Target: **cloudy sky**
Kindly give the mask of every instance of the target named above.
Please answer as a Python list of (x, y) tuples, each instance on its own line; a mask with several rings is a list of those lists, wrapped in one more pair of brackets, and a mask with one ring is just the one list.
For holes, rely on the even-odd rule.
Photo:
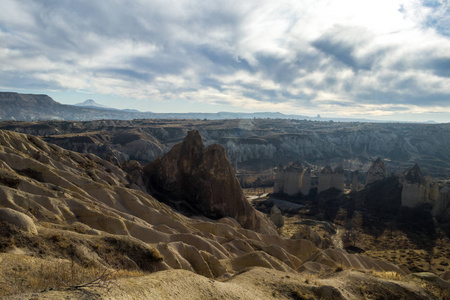
[(266, 0), (206, 1), (161, 0), (122, 1), (118, 0), (78, 1), (55, 0), (39, 1), (1, 0), (0, 19), (0, 90), (27, 93), (45, 93), (62, 103), (73, 104), (91, 98), (104, 105), (158, 112), (275, 111), (294, 114), (369, 118), (373, 119), (450, 122), (450, 3), (446, 0), (414, 0), (408, 1), (386, 0)]

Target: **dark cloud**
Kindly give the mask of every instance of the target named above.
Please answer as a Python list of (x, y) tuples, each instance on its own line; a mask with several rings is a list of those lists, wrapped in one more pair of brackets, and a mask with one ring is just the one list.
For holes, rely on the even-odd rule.
[(101, 68), (103, 69), (99, 69), (93, 70), (93, 76), (103, 76), (117, 78), (121, 78), (134, 80), (135, 79), (145, 81), (149, 81), (153, 79), (153, 75), (146, 73), (136, 71), (129, 68)]
[(357, 103), (368, 104), (376, 104), (380, 105), (384, 104), (399, 105), (412, 105), (420, 107), (437, 106), (445, 107), (449, 108), (450, 106), (449, 95), (444, 93), (438, 93), (422, 92), (416, 89), (411, 89), (411, 85), (414, 84), (414, 80), (404, 80), (397, 83), (397, 88), (403, 88), (405, 92), (401, 93), (393, 91), (385, 91), (368, 89), (368, 90), (357, 94), (356, 97), (358, 99)]
[(274, 82), (283, 84), (288, 85), (292, 83), (296, 79), (298, 72), (301, 69), (296, 65), (279, 57), (277, 57), (266, 55), (257, 55), (256, 57), (259, 63), (259, 68), (257, 69), (265, 73), (268, 78), (272, 79)]
[(371, 70), (379, 57), (385, 54), (383, 50), (370, 51), (362, 56), (357, 56), (357, 51), (367, 46), (368, 45), (373, 34), (365, 29), (351, 27), (335, 26), (333, 29), (323, 35), (312, 43), (315, 48), (324, 53), (333, 57), (338, 61), (349, 67), (355, 71), (362, 70)]
[(201, 85), (205, 87), (210, 87), (220, 92), (224, 92), (224, 90), (222, 87), (222, 82), (216, 79), (207, 77), (203, 77), (202, 79), (201, 77)]
[[(195, 1), (123, 1), (119, 0), (103, 1), (82, 0), (16, 1), (5, 0), (5, 6), (11, 7), (12, 17), (0, 14), (0, 87), (49, 90), (80, 89), (95, 93), (112, 93), (117, 83), (122, 97), (165, 98), (170, 97), (216, 103), (239, 103), (239, 98), (256, 100), (264, 104), (292, 104), (296, 107), (314, 108), (319, 103), (347, 108), (352, 105), (383, 104), (413, 105), (423, 107), (434, 105), (448, 107), (450, 67), (450, 40), (446, 37), (449, 31), (448, 4), (444, 1), (422, 1), (429, 8), (430, 14), (410, 22), (421, 25), (408, 27), (394, 26), (391, 33), (382, 26), (387, 20), (380, 19), (381, 24), (353, 24), (342, 19), (328, 20), (332, 15), (323, 16), (307, 5), (296, 6), (296, 1), (279, 3), (260, 1), (236, 3)], [(405, 19), (415, 15), (411, 7), (406, 4), (399, 10)], [(418, 37), (417, 41), (409, 38), (412, 31)], [(216, 92), (222, 96), (208, 100)], [(384, 2), (379, 5), (390, 6)]]
[(220, 49), (207, 45), (201, 45), (192, 49), (192, 50), (202, 57), (207, 59), (211, 65), (211, 68), (223, 74), (230, 73), (240, 70), (244, 70), (249, 72), (253, 72), (254, 70), (247, 61), (247, 60), (233, 56), (232, 53), (224, 51)]
[(0, 74), (0, 87), (4, 89), (23, 89), (38, 90), (42, 89), (57, 90), (61, 90), (65, 88), (62, 85), (56, 81), (52, 80), (36, 78), (35, 74), (29, 72), (28, 74), (19, 72), (2, 71)]
[(167, 74), (180, 74), (184, 69), (188, 68), (189, 64), (186, 60), (189, 59), (180, 55), (172, 55), (160, 54), (162, 55), (150, 56), (142, 56), (130, 58), (128, 62), (130, 69), (141, 70), (145, 70), (145, 72), (154, 74), (155, 76), (158, 74), (162, 75)]
[(429, 63), (429, 66), (434, 73), (438, 76), (450, 78), (450, 56), (448, 57), (433, 58)]

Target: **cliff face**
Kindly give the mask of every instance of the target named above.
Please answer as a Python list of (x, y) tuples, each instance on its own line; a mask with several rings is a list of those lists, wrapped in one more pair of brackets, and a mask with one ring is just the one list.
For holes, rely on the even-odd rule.
[[(37, 123), (11, 122), (0, 123), (0, 128), (30, 134), (44, 136), (47, 141), (72, 150), (72, 143), (65, 142), (69, 136), (102, 134), (111, 135), (111, 139), (98, 144), (108, 146), (103, 148), (89, 142), (77, 144), (75, 151), (83, 151), (83, 147), (105, 159), (109, 147), (122, 153), (124, 157), (146, 164), (171, 149), (174, 144), (181, 142), (189, 130), (199, 130), (206, 145), (217, 143), (224, 147), (231, 162), (244, 169), (263, 170), (293, 161), (302, 161), (317, 165), (334, 164), (350, 159), (361, 165), (360, 171), (366, 171), (373, 157), (382, 157), (390, 172), (399, 173), (416, 162), (420, 163), (422, 170), (437, 177), (446, 177), (450, 170), (450, 153), (446, 150), (450, 142), (450, 124), (427, 125), (423, 124), (379, 124), (314, 122), (294, 120), (266, 120), (268, 119), (207, 121), (193, 120), (155, 120), (144, 119), (131, 121), (107, 120), (84, 122), (41, 122)], [(117, 142), (114, 136), (135, 135), (135, 131), (142, 135), (139, 147), (142, 151), (137, 151), (133, 141), (130, 146)], [(105, 113), (114, 113), (107, 110), (96, 112), (97, 117), (105, 119), (109, 117)], [(5, 110), (0, 110), (1, 115)], [(79, 110), (83, 108), (74, 107)]]
[(305, 171), (300, 163), (296, 162), (284, 168), (280, 167), (278, 168), (274, 185), (274, 193), (282, 192), (290, 196), (297, 195), (300, 191), (302, 187), (303, 180), (303, 176)]
[(166, 155), (144, 167), (144, 172), (148, 185), (148, 189), (153, 193), (176, 200), (184, 200), (208, 217), (218, 219), (226, 216), (235, 218), (243, 227), (250, 229), (260, 229), (264, 224), (268, 224), (247, 201), (236, 178), (232, 167), (226, 156), (224, 148), (219, 145), (204, 146), (199, 131), (190, 131), (182, 143), (175, 145)]
[(435, 216), (443, 216), (449, 218), (450, 218), (450, 185), (449, 185), (442, 187), (439, 192), (438, 198), (434, 207), (433, 206), (432, 214)]
[(112, 157), (121, 163), (130, 160), (136, 160), (142, 163), (146, 163), (155, 159), (164, 153), (165, 147), (158, 142), (152, 135), (139, 134), (135, 131), (121, 132), (115, 132), (105, 131), (99, 132), (76, 135), (66, 134), (60, 135), (56, 135), (46, 138), (47, 142), (56, 144), (66, 149), (82, 153), (92, 153), (108, 160)]
[(331, 188), (334, 188), (341, 191), (344, 191), (344, 172), (341, 166), (337, 166), (334, 171), (332, 170), (330, 166), (325, 166), (321, 171), (319, 175), (318, 193), (327, 190)]
[(404, 174), (404, 179), (402, 193), (402, 206), (415, 207), (421, 204), (430, 203), (428, 204), (434, 205), (436, 200), (433, 196), (433, 190), (429, 182), (425, 178), (422, 174), (420, 167), (416, 163), (414, 166), (406, 170)]

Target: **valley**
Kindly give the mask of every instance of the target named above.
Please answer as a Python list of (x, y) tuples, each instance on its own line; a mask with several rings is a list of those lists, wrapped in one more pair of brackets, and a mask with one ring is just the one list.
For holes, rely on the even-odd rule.
[[(83, 298), (108, 299), (138, 299), (145, 297), (151, 299), (201, 299), (206, 292), (212, 297), (239, 297), (249, 299), (248, 288), (261, 299), (351, 299), (405, 297), (412, 299), (438, 299), (449, 295), (450, 208), (444, 191), (447, 184), (449, 124), (387, 124), (320, 122), (268, 119), (229, 120), (125, 120), (23, 122), (9, 121), (0, 123), (0, 196), (1, 254), (0, 295), (14, 299), (28, 295), (37, 299)], [(290, 195), (272, 192), (283, 165), (300, 160), (299, 172), (309, 169), (310, 193)], [(401, 206), (403, 189), (413, 192), (406, 182), (407, 177), (420, 183), (433, 199), (438, 199), (424, 184), (435, 184), (440, 197), (439, 212), (434, 214), (435, 204), (412, 208)], [(343, 190), (324, 187), (322, 192), (317, 191), (322, 176), (341, 176)], [(377, 156), (385, 163), (381, 177), (378, 169), (369, 171)], [(323, 173), (324, 165), (342, 166), (337, 175)], [(35, 279), (40, 276), (50, 276), (50, 268), (57, 268), (56, 278), (42, 282)], [(275, 203), (280, 209), (278, 220), (271, 216)], [(183, 291), (184, 286), (193, 284), (202, 288)], [(422, 173), (410, 167), (418, 160)], [(192, 274), (184, 281), (175, 278), (181, 274)], [(414, 176), (405, 174), (405, 169), (416, 172)], [(129, 285), (139, 287), (130, 291)]]

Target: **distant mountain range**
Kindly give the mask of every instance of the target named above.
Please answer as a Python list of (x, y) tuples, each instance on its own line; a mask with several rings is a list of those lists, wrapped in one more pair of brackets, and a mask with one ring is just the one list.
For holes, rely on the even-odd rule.
[[(152, 113), (142, 113), (133, 111), (112, 109), (104, 107), (97, 107), (90, 105), (64, 105), (55, 101), (50, 97), (46, 95), (26, 94), (21, 94), (13, 92), (0, 92), (0, 121), (14, 120), (19, 121), (59, 120), (70, 121), (86, 121), (104, 119), (109, 119), (128, 120), (144, 118), (149, 118)], [(86, 104), (92, 104), (90, 101)]]
[(342, 118), (330, 118), (312, 117), (301, 115), (286, 115), (281, 113), (275, 112), (238, 113), (230, 112), (206, 113), (164, 113), (142, 112), (130, 109), (124, 109), (122, 110), (108, 107), (97, 103), (91, 99), (85, 101), (74, 105), (65, 105), (55, 101), (47, 95), (31, 94), (22, 94), (14, 92), (0, 92), (0, 121), (10, 121), (8, 120), (23, 121), (55, 120), (70, 121), (88, 121), (106, 119), (126, 120), (139, 119), (206, 119), (210, 120), (229, 119), (248, 119), (259, 118), (282, 119), (296, 119), (318, 121), (360, 122), (382, 122), (377, 120)]

